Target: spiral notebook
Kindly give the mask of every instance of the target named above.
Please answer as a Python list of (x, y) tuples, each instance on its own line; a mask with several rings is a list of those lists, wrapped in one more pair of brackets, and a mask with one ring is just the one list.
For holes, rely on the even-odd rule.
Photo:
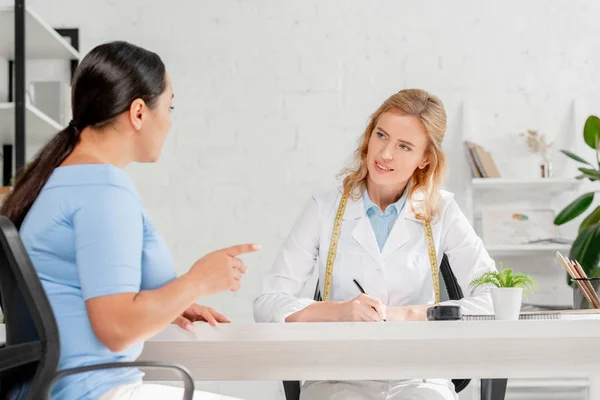
[[(553, 310), (541, 311), (521, 312), (518, 320), (573, 320), (596, 319), (600, 319), (600, 309), (590, 309), (588, 310)], [(462, 321), (476, 321), (495, 320), (495, 315), (478, 315), (466, 314), (462, 316)]]

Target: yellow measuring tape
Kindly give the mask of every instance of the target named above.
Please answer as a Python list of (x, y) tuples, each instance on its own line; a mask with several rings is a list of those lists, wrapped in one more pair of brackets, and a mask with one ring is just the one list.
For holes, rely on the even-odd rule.
[(347, 193), (343, 193), (339, 204), (334, 223), (326, 265), (326, 270), (324, 286), (324, 290), (323, 301), (327, 301), (330, 292), (333, 268), (334, 263), (337, 251), (338, 244), (342, 221), (348, 198)]
[[(348, 199), (347, 193), (343, 193), (340, 201), (334, 223), (330, 245), (326, 262), (326, 266), (323, 301), (327, 301), (330, 293), (333, 269), (338, 245), (342, 221)], [(437, 257), (434, 244), (430, 221), (424, 221), (424, 227), (430, 262), (436, 303), (440, 303), (439, 269), (437, 261)]]
[(424, 228), (427, 244), (430, 263), (432, 275), (433, 286), (435, 295), (435, 304), (440, 303), (440, 293), (439, 274), (439, 270), (433, 236), (430, 221), (428, 220), (424, 222)]

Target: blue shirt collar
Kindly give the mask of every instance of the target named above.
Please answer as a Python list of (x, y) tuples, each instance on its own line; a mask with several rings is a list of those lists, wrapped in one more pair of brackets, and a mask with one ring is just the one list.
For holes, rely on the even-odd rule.
[(402, 195), (398, 201), (388, 206), (384, 213), (370, 198), (366, 189), (364, 190), (363, 195), (363, 200), (365, 212), (368, 216), (370, 210), (376, 211), (384, 215), (388, 215), (394, 213), (400, 214), (405, 205), (407, 197), (408, 190), (408, 184)]

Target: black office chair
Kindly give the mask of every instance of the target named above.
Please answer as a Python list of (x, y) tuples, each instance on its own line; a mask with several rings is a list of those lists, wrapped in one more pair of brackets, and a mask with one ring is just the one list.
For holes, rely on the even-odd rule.
[[(456, 278), (451, 269), (447, 255), (444, 253), (440, 267), (440, 301), (455, 300), (463, 299), (463, 292)], [(481, 379), (481, 400), (504, 400), (506, 391), (507, 379)], [(300, 381), (283, 381), (284, 389), (286, 400), (299, 400), (300, 396)], [(455, 387), (455, 391), (458, 393), (465, 389), (470, 382), (470, 379), (453, 379), (452, 381)], [(322, 301), (322, 298), (319, 289), (318, 282), (313, 300)]]
[(6, 342), (0, 349), (0, 398), (4, 399), (11, 388), (24, 382), (30, 382), (30, 388), (27, 394), (28, 399), (49, 399), (52, 386), (57, 381), (66, 376), (96, 370), (134, 367), (153, 368), (170, 368), (180, 373), (184, 383), (184, 400), (192, 400), (194, 391), (194, 382), (189, 372), (185, 367), (165, 362), (135, 362), (109, 363), (57, 371), (60, 353), (59, 333), (54, 315), (42, 285), (15, 227), (8, 218), (0, 215), (0, 306), (4, 314), (6, 334)]

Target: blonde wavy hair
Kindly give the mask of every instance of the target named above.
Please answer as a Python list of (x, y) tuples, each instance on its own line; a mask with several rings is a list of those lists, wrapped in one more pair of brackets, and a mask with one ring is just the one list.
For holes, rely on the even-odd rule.
[[(428, 135), (428, 147), (424, 153), (430, 163), (423, 169), (416, 169), (410, 180), (408, 197), (411, 201), (412, 210), (418, 220), (435, 220), (439, 215), (439, 194), (444, 181), (447, 168), (446, 158), (442, 148), (442, 142), (446, 132), (447, 120), (446, 112), (442, 102), (439, 98), (421, 89), (406, 89), (392, 95), (371, 115), (369, 122), (363, 134), (359, 139), (359, 146), (354, 154), (353, 166), (343, 170), (340, 175), (343, 179), (343, 185), (344, 191), (357, 200), (366, 188), (366, 181), (368, 173), (366, 162), (369, 142), (381, 115), (387, 112), (392, 112), (402, 115), (408, 115), (418, 118)], [(419, 206), (417, 211), (414, 206), (415, 204)]]

